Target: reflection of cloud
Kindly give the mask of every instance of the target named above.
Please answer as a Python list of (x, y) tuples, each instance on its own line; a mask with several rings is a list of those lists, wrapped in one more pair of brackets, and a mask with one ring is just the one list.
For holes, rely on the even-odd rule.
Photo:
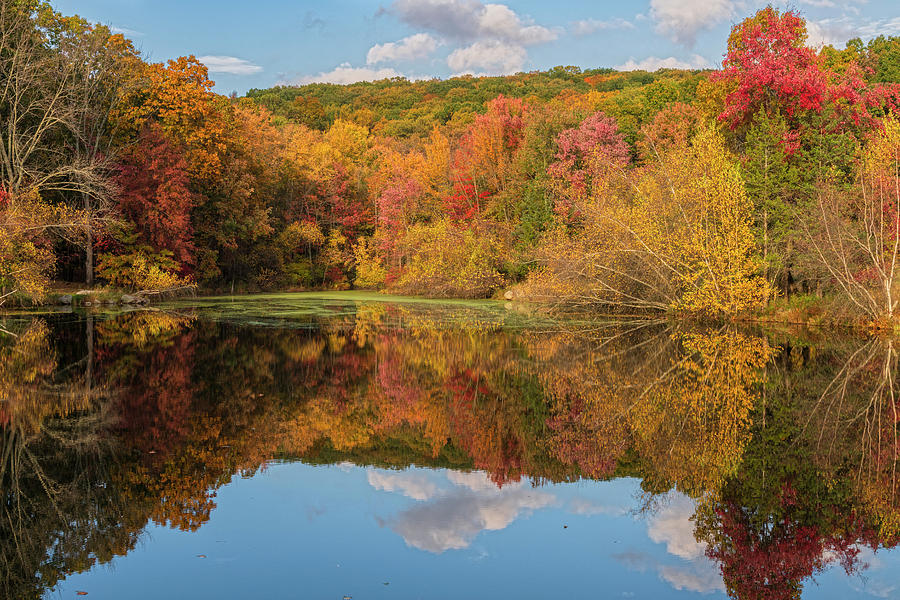
[(675, 565), (666, 564), (646, 553), (628, 552), (614, 555), (615, 559), (634, 571), (656, 571), (660, 577), (676, 589), (705, 593), (726, 590), (717, 565), (705, 556), (706, 544), (696, 541), (693, 534), (694, 526), (691, 519), (695, 511), (695, 504), (691, 499), (681, 493), (671, 493), (664, 501), (662, 508), (648, 519), (648, 535), (653, 542), (665, 544), (668, 553), (684, 560)]
[(629, 511), (623, 507), (612, 506), (595, 504), (585, 499), (577, 498), (570, 502), (570, 509), (572, 513), (582, 515), (603, 515), (620, 516), (625, 514)]
[(555, 503), (555, 496), (536, 491), (520, 483), (501, 488), (497, 487), (484, 472), (464, 472), (448, 471), (445, 476), (454, 487), (447, 490), (439, 490), (436, 484), (423, 474), (414, 472), (394, 473), (371, 470), (367, 473), (369, 483), (377, 489), (400, 492), (417, 500), (429, 500), (426, 504), (415, 506), (386, 521), (378, 520), (402, 536), (409, 546), (436, 553), (468, 547), (479, 533), (486, 530), (502, 530), (520, 516)]
[(515, 487), (489, 492), (477, 492), (467, 489), (457, 489), (430, 503), (415, 506), (390, 521), (391, 528), (402, 537), (408, 545), (434, 553), (441, 553), (450, 549), (460, 549), (468, 547), (477, 535), (484, 530), (502, 530), (523, 513), (550, 505), (556, 500), (553, 496), (522, 487)]
[(656, 567), (656, 560), (648, 554), (640, 552), (635, 552), (630, 551), (612, 555), (614, 559), (620, 562), (629, 569), (635, 571), (642, 572)]
[(665, 543), (667, 551), (671, 554), (689, 560), (704, 556), (707, 544), (696, 541), (693, 533), (694, 526), (691, 520), (695, 510), (694, 502), (682, 494), (674, 493), (669, 495), (667, 502), (658, 512), (648, 519), (648, 534), (651, 540), (657, 543)]
[[(865, 570), (870, 574), (864, 579), (851, 579), (851, 586), (856, 592), (864, 593), (877, 598), (896, 598), (898, 586), (879, 579), (877, 571), (885, 567), (884, 561), (878, 557), (873, 549), (867, 546), (857, 546), (859, 553), (857, 557), (860, 571)], [(836, 560), (836, 556), (825, 556), (828, 561)]]
[(720, 573), (717, 567), (709, 560), (693, 561), (689, 566), (684, 567), (670, 566), (662, 566), (659, 570), (660, 576), (678, 590), (685, 590), (703, 593), (709, 593), (717, 591), (725, 591), (725, 587)]
[(437, 486), (423, 474), (409, 472), (397, 473), (369, 470), (367, 474), (368, 483), (378, 490), (391, 491), (397, 491), (410, 498), (421, 501), (431, 498), (437, 491)]
[(456, 486), (464, 487), (477, 492), (489, 492), (498, 491), (497, 485), (489, 477), (485, 472), (479, 471), (464, 472), (462, 471), (447, 471), (447, 479)]

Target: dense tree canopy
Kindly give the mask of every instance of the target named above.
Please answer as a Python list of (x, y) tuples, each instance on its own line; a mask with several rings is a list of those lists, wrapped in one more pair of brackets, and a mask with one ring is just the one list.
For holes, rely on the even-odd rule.
[[(894, 319), (894, 260), (888, 260), (897, 193), (890, 190), (891, 154), (897, 152), (892, 120), (900, 98), (898, 39), (883, 37), (815, 50), (806, 45), (806, 22), (796, 13), (767, 7), (733, 27), (720, 71), (621, 72), (563, 67), (511, 76), (418, 81), (395, 79), (346, 85), (317, 84), (250, 91), (244, 99), (215, 95), (205, 67), (194, 56), (150, 64), (123, 38), (102, 27), (55, 13), (46, 3), (3, 1), (4, 35), (0, 43), (28, 51), (26, 63), (0, 50), (4, 77), (21, 82), (29, 93), (0, 101), (0, 117), (26, 113), (32, 125), (14, 122), (0, 149), (0, 220), (0, 285), (4, 291), (39, 296), (53, 276), (91, 282), (95, 274), (116, 285), (152, 287), (162, 282), (248, 290), (370, 287), (428, 295), (489, 296), (515, 285), (518, 296), (600, 304), (611, 310), (677, 310), (725, 317), (760, 310), (773, 297), (808, 293), (850, 300), (851, 314), (871, 320)], [(865, 254), (850, 249), (862, 234), (882, 240)], [(857, 302), (867, 296), (888, 296), (891, 301)], [(56, 152), (68, 143), (84, 151)]]

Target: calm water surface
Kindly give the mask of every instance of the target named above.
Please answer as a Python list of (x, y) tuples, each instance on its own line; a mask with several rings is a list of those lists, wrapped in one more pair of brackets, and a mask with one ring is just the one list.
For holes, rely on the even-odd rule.
[(354, 598), (692, 598), (787, 599), (900, 598), (900, 499), (897, 481), (899, 394), (897, 349), (893, 340), (787, 331), (604, 320), (585, 315), (551, 317), (492, 302), (427, 302), (344, 293), (205, 299), (127, 313), (1, 313), (0, 368), (0, 598)]

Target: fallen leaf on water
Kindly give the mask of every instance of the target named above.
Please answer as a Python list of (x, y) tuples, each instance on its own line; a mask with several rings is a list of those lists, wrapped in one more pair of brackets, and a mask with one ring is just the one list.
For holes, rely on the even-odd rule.
[(206, 558), (207, 556), (203, 554), (198, 554), (197, 557), (200, 558)]
[(88, 595), (88, 592), (82, 591), (76, 591), (76, 595), (80, 596), (84, 596)]

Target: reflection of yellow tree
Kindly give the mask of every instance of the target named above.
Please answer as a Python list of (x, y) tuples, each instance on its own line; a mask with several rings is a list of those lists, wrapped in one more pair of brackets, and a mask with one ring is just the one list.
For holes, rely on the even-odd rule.
[(62, 417), (84, 408), (89, 404), (91, 396), (87, 389), (77, 384), (56, 384), (53, 377), (57, 364), (56, 355), (50, 345), (49, 330), (45, 321), (35, 320), (17, 337), (5, 337), (12, 343), (0, 346), (0, 426), (8, 425), (24, 433), (32, 434), (38, 431), (45, 418), (52, 415)]
[(727, 477), (734, 474), (740, 465), (744, 448), (750, 437), (751, 413), (758, 394), (757, 386), (763, 381), (763, 367), (773, 354), (766, 340), (733, 331), (723, 331), (710, 334), (688, 334), (681, 339), (686, 355), (674, 364), (666, 376), (649, 384), (628, 413), (637, 452), (651, 465), (656, 478), (675, 483), (685, 492), (694, 495), (718, 491)]

